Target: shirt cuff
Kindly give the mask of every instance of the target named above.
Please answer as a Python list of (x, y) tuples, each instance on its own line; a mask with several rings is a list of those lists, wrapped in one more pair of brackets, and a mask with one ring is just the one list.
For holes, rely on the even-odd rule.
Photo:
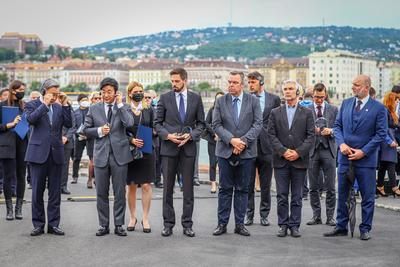
[(99, 138), (105, 137), (104, 136), (104, 134), (102, 132), (102, 127), (98, 127), (97, 130), (97, 131)]

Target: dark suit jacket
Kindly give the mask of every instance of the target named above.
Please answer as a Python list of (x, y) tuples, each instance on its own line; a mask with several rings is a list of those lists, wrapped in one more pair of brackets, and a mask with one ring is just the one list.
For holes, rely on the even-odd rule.
[[(180, 151), (182, 148), (186, 156), (192, 157), (196, 156), (196, 141), (199, 141), (202, 133), (205, 127), (204, 116), (204, 110), (201, 97), (197, 94), (188, 90), (187, 93), (187, 107), (185, 121), (184, 123), (181, 122), (177, 105), (176, 104), (175, 92), (173, 91), (168, 92), (161, 95), (157, 105), (156, 116), (154, 126), (161, 139), (160, 155), (165, 156), (178, 156)], [(189, 127), (192, 129), (191, 136), (192, 138), (183, 146), (179, 148), (176, 144), (166, 139), (168, 134), (169, 134), (182, 132), (185, 127)]]
[(73, 115), (75, 123), (75, 132), (83, 123), (84, 125), (84, 117), (82, 115), (82, 111), (86, 113), (85, 116), (87, 115), (89, 108), (85, 109), (87, 110), (82, 110), (79, 108), (73, 111)]
[[(325, 108), (323, 113), (323, 117), (327, 120), (327, 127), (329, 128), (333, 128), (338, 112), (338, 108), (327, 103), (325, 103)], [(328, 143), (329, 145), (330, 151), (333, 157), (336, 157), (337, 153), (337, 147), (336, 145), (334, 136), (330, 136), (326, 137), (322, 137), (328, 139)], [(310, 156), (312, 157), (314, 154), (316, 149), (317, 143), (316, 141), (315, 143), (311, 149)], [(313, 113), (314, 121), (317, 119), (317, 115), (315, 111), (314, 104), (310, 107), (312, 109)]]
[(68, 105), (67, 107), (56, 104), (52, 105), (53, 110), (52, 125), (47, 114), (49, 108), (39, 99), (28, 102), (25, 106), (25, 111), (27, 116), (27, 120), (31, 126), (31, 133), (25, 158), (25, 161), (39, 164), (43, 164), (48, 159), (49, 153), (52, 153), (53, 161), (57, 164), (64, 164), (64, 148), (62, 142), (62, 132), (63, 126), (68, 127), (72, 127), (71, 109)]
[[(297, 108), (295, 112), (292, 124), (290, 130), (289, 127), (286, 109), (286, 104), (272, 110), (270, 116), (268, 126), (268, 135), (271, 141), (273, 152), (272, 164), (274, 168), (281, 168), (290, 165), (295, 168), (304, 169), (308, 168), (309, 154), (312, 145), (314, 145), (315, 139), (315, 125), (313, 116), (311, 110), (298, 104)], [(292, 162), (285, 159), (283, 156), (287, 149), (291, 149), (296, 151), (300, 157), (296, 160)]]
[[(75, 118), (73, 115), (75, 113), (72, 111), (71, 117), (72, 121), (72, 127), (69, 128), (64, 126), (62, 130), (62, 136), (63, 136), (67, 137), (67, 141), (68, 140), (66, 144), (64, 144), (64, 148), (73, 149), (74, 147), (74, 135), (76, 131), (77, 128)], [(65, 160), (70, 160), (68, 159), (67, 159)]]
[[(19, 139), (19, 138), (15, 132), (10, 129), (5, 128), (7, 123), (6, 123), (2, 121), (2, 110), (3, 106), (9, 106), (7, 100), (0, 103), (0, 159), (11, 159), (16, 158), (17, 137)], [(22, 114), (22, 110), (20, 110), (21, 115)], [(25, 137), (25, 142), (27, 138), (28, 137)]]
[[(355, 109), (355, 97), (351, 97), (343, 101), (338, 115), (334, 125), (334, 131), (337, 145), (339, 146), (344, 143), (353, 148), (360, 149), (364, 152), (365, 156), (361, 159), (353, 162), (353, 166), (358, 167), (365, 167), (376, 168), (378, 156), (378, 148), (383, 140), (384, 141), (387, 134), (388, 123), (387, 120), (386, 108), (379, 102), (370, 98), (361, 111), (362, 113), (358, 123), (353, 123), (353, 113)], [(339, 152), (338, 161), (339, 164), (348, 164), (348, 157)]]
[(208, 112), (206, 117), (205, 124), (205, 129), (202, 135), (202, 138), (206, 140), (207, 142), (215, 145), (216, 143), (216, 142), (214, 138), (215, 137), (215, 133), (213, 129), (212, 128), (212, 122), (214, 107), (211, 107)]
[(261, 148), (258, 152), (259, 154), (270, 155), (272, 154), (272, 149), (270, 140), (268, 137), (267, 131), (269, 118), (271, 112), (273, 108), (279, 107), (281, 102), (279, 97), (266, 91), (265, 90), (266, 95), (265, 108), (264, 106), (263, 115), (263, 126), (259, 135), (260, 147)]
[(232, 156), (233, 148), (230, 142), (232, 138), (239, 138), (247, 145), (240, 155), (241, 159), (257, 158), (257, 143), (256, 141), (262, 127), (262, 118), (259, 100), (254, 96), (244, 92), (243, 95), (239, 117), (238, 125), (235, 125), (233, 117), (232, 97), (231, 94), (227, 94), (217, 99), (214, 110), (212, 126), (219, 139), (217, 142), (216, 151), (216, 156), (227, 159)]

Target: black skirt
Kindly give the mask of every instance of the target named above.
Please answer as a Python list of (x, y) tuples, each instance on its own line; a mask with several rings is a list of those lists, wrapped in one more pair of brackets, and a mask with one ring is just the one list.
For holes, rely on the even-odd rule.
[(152, 154), (147, 154), (143, 153), (143, 158), (136, 160), (134, 160), (128, 164), (128, 173), (126, 181), (127, 181), (127, 185), (134, 184), (138, 184), (151, 183), (155, 181), (155, 158), (154, 153)]

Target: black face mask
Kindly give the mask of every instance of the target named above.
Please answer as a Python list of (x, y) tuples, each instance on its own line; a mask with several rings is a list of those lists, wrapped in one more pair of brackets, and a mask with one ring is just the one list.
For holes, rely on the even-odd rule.
[(144, 99), (144, 94), (142, 93), (134, 93), (136, 94), (132, 94), (131, 99), (136, 102), (138, 102), (142, 101), (143, 97)]
[(20, 100), (24, 98), (25, 93), (23, 92), (16, 92), (15, 97), (16, 95), (17, 100)]

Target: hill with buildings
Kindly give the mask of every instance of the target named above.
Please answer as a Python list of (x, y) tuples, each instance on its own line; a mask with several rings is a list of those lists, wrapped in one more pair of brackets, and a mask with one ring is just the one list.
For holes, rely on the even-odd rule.
[(275, 28), (269, 27), (225, 27), (162, 32), (149, 35), (128, 37), (109, 41), (92, 46), (77, 48), (79, 51), (97, 55), (106, 55), (114, 57), (127, 56), (133, 58), (137, 58), (153, 56), (160, 58), (176, 58), (185, 59), (208, 58), (233, 59), (245, 62), (262, 57), (272, 58), (287, 57), (303, 57), (314, 51), (324, 51), (328, 49), (338, 49), (347, 50), (380, 61), (400, 61), (400, 29), (374, 28), (362, 28), (329, 26), (324, 27)]

